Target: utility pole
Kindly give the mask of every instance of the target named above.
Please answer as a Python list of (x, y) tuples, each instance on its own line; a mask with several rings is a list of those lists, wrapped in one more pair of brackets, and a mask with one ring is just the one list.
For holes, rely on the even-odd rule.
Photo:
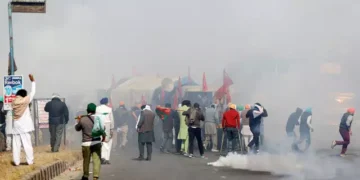
[[(13, 32), (13, 18), (12, 16), (13, 12), (16, 13), (46, 13), (46, 0), (11, 0), (8, 4), (8, 21), (9, 31), (10, 51), (10, 75), (14, 75), (15, 67), (14, 55)], [(34, 122), (35, 128), (35, 143), (36, 147), (38, 145), (39, 133), (39, 124), (37, 120), (35, 118)], [(66, 139), (66, 131), (65, 129), (64, 136), (65, 141)], [(9, 113), (13, 113), (11, 109)], [(12, 137), (11, 140), (12, 142)]]

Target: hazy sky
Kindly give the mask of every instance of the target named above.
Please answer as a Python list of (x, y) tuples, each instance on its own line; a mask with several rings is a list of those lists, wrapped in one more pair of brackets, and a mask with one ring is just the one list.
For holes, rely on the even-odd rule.
[[(265, 66), (265, 61), (278, 60), (307, 65), (318, 68), (319, 64), (326, 61), (352, 62), (352, 65), (358, 65), (357, 58), (360, 27), (357, 23), (360, 12), (360, 2), (353, 0), (323, 0), (305, 1), (295, 0), (291, 1), (281, 0), (184, 0), (180, 1), (158, 0), (133, 0), (129, 1), (115, 0), (47, 0), (47, 14), (15, 14), (13, 19), (14, 33), (15, 56), (19, 70), (18, 74), (34, 73), (38, 81), (38, 96), (45, 96), (55, 91), (59, 92), (84, 91), (90, 88), (101, 88), (108, 85), (113, 73), (118, 78), (131, 75), (132, 66), (143, 74), (157, 74), (177, 77), (187, 74), (187, 66), (191, 65), (193, 77), (200, 81), (202, 72), (207, 72), (209, 82), (220, 79), (223, 67), (231, 68), (233, 75), (237, 68), (228, 64), (245, 61), (258, 61), (260, 66)], [(7, 4), (4, 0), (0, 5), (0, 38), (1, 73), (6, 74), (7, 56), (9, 50), (7, 10)]]

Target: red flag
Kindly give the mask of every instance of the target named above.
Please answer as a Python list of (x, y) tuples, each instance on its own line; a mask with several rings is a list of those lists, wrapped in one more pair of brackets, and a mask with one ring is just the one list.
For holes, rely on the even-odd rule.
[(205, 71), (203, 74), (202, 90), (204, 92), (208, 91), (208, 88), (206, 80)]
[(172, 104), (173, 109), (177, 109), (178, 107), (178, 91), (175, 91), (175, 93), (173, 101), (173, 106)]
[(179, 77), (177, 90), (179, 94), (180, 97), (182, 97), (182, 87), (181, 78)]
[[(223, 76), (224, 76), (223, 80), (223, 84), (215, 93), (215, 97), (218, 99), (222, 99), (226, 94), (227, 100), (230, 99), (231, 101), (231, 97), (229, 91), (229, 86), (233, 84), (233, 82), (229, 76), (225, 71), (224, 69)], [(230, 102), (229, 100), (228, 102)]]
[(223, 86), (227, 87), (227, 88), (234, 83), (233, 82), (232, 80), (226, 72), (224, 68), (223, 75), (224, 79), (223, 80)]
[(147, 103), (144, 95), (142, 93), (141, 99), (141, 103), (142, 105), (146, 105), (146, 103)]

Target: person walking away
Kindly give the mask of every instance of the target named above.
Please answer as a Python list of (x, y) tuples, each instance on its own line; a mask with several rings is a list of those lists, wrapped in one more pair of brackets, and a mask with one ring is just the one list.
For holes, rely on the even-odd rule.
[(116, 130), (117, 128), (118, 135), (117, 140), (120, 148), (124, 149), (126, 146), (128, 140), (127, 139), (129, 127), (128, 126), (129, 119), (131, 118), (130, 116), (130, 112), (127, 110), (125, 105), (124, 102), (120, 102), (120, 104), (118, 108), (116, 109), (115, 114), (116, 118), (115, 125)]
[[(75, 130), (78, 131), (82, 131), (82, 142), (81, 147), (82, 145), (83, 165), (83, 173), (82, 180), (88, 180), (89, 175), (90, 173), (89, 168), (90, 170), (90, 165), (91, 159), (92, 157), (93, 165), (93, 179), (96, 180), (98, 179), (100, 175), (101, 161), (101, 146), (102, 148), (101, 140), (101, 136), (95, 137), (94, 137), (92, 133), (94, 125), (96, 109), (96, 105), (92, 103), (91, 103), (87, 105), (87, 115), (79, 116), (77, 119), (77, 123), (75, 126)], [(103, 140), (105, 140), (105, 136), (103, 136)], [(105, 128), (103, 123), (102, 125), (104, 129)]]
[(212, 145), (212, 152), (218, 152), (217, 146), (218, 141), (217, 136), (217, 127), (219, 123), (219, 117), (214, 104), (213, 104), (209, 107), (211, 108), (206, 108), (205, 115), (205, 120), (204, 124), (205, 130), (205, 137), (204, 148), (205, 150), (208, 146), (209, 148), (210, 141), (211, 139)]
[(53, 94), (52, 99), (52, 100), (45, 104), (44, 111), (49, 113), (49, 124), (50, 138), (51, 152), (58, 152), (60, 147), (62, 137), (65, 127), (69, 120), (69, 113), (67, 105), (63, 102), (61, 100), (58, 94)]
[(300, 128), (299, 126), (300, 134), (300, 138), (296, 144), (296, 149), (299, 149), (298, 146), (300, 144), (305, 140), (306, 142), (305, 148), (301, 151), (305, 152), (310, 146), (311, 144), (311, 135), (310, 133), (314, 131), (314, 130), (311, 124), (312, 124), (312, 109), (310, 108), (306, 108), (300, 118)]
[(110, 164), (110, 157), (112, 146), (112, 141), (114, 126), (114, 119), (113, 115), (112, 108), (109, 107), (108, 104), (109, 103), (108, 98), (102, 98), (100, 101), (101, 106), (97, 106), (96, 111), (97, 114), (103, 114), (107, 116), (104, 118), (104, 122), (106, 134), (106, 137), (102, 144), (102, 154), (101, 152), (102, 158), (102, 164)]
[(5, 110), (4, 109), (3, 96), (0, 96), (0, 152), (5, 151), (6, 149), (6, 115), (7, 111)]
[(259, 103), (255, 103), (254, 107), (247, 112), (246, 117), (247, 118), (249, 118), (249, 123), (250, 129), (253, 135), (253, 139), (249, 142), (248, 147), (252, 150), (257, 154), (259, 153), (260, 142), (259, 141), (261, 131), (260, 128), (262, 118), (269, 116), (265, 108)]
[(189, 141), (189, 157), (191, 158), (193, 157), (194, 143), (194, 139), (196, 138), (198, 145), (198, 146), (200, 153), (201, 158), (205, 158), (204, 153), (204, 149), (201, 137), (201, 132), (200, 123), (202, 120), (203, 122), (205, 118), (202, 112), (198, 103), (194, 103), (194, 104), (193, 108), (191, 108), (184, 112), (183, 113), (186, 117), (186, 123), (188, 127)]
[(181, 152), (184, 154), (182, 155), (188, 156), (188, 150), (189, 140), (188, 127), (186, 123), (186, 116), (182, 114), (191, 107), (191, 103), (189, 100), (185, 100), (182, 102), (182, 106), (177, 110), (179, 115), (180, 121), (180, 128), (177, 139), (181, 141)]
[(156, 112), (160, 119), (162, 120), (163, 138), (162, 145), (161, 143), (160, 150), (161, 152), (170, 153), (170, 149), (172, 145), (173, 135), (174, 119), (176, 118), (175, 115), (177, 116), (177, 112), (171, 109), (171, 104), (167, 103), (166, 105), (165, 103), (165, 107), (166, 108), (159, 106), (156, 108)]
[(223, 115), (222, 122), (222, 126), (224, 130), (224, 134), (225, 132), (227, 135), (227, 143), (228, 153), (231, 152), (235, 153), (236, 151), (237, 143), (239, 139), (240, 119), (240, 115), (238, 111), (236, 109), (236, 105), (234, 104), (230, 104), (229, 108)]
[(295, 148), (298, 147), (294, 145), (296, 142), (297, 137), (295, 131), (294, 133), (295, 126), (299, 124), (299, 119), (303, 111), (301, 108), (297, 107), (295, 112), (291, 113), (287, 121), (286, 128), (286, 132), (289, 139), (292, 139), (289, 141), (292, 141), (292, 149), (297, 151), (298, 149)]
[(139, 134), (138, 140), (139, 144), (139, 150), (140, 154), (138, 158), (135, 160), (140, 160), (138, 161), (144, 160), (144, 154), (145, 144), (146, 146), (147, 152), (147, 156), (146, 161), (151, 161), (152, 155), (152, 143), (155, 142), (154, 129), (155, 113), (153, 113), (149, 105), (146, 105), (140, 115), (139, 121), (137, 125), (138, 130)]
[(349, 108), (346, 113), (344, 113), (341, 119), (339, 127), (339, 132), (343, 139), (343, 141), (333, 141), (331, 146), (332, 150), (336, 145), (342, 145), (342, 148), (340, 156), (345, 158), (345, 154), (347, 150), (347, 148), (350, 143), (350, 136), (352, 135), (352, 131), (351, 128), (355, 113), (355, 109), (353, 108)]
[[(249, 118), (245, 116), (250, 109), (251, 107), (248, 103), (246, 106), (245, 104), (245, 109), (241, 112), (240, 117), (241, 115), (241, 133), (244, 139), (244, 144), (247, 146), (250, 141), (252, 140), (253, 136), (253, 135), (250, 129), (249, 123)], [(247, 152), (250, 152), (250, 150), (248, 146), (246, 149)]]
[[(178, 109), (174, 110), (175, 115), (173, 115), (177, 118), (174, 119), (174, 128), (175, 138), (174, 136), (175, 144), (175, 154), (181, 154), (181, 147), (182, 141), (178, 139), (178, 137), (180, 129), (180, 119), (179, 114), (177, 110)], [(181, 104), (179, 104), (178, 107), (179, 109), (181, 106)]]
[(34, 159), (32, 143), (31, 138), (31, 132), (34, 131), (34, 124), (30, 112), (29, 105), (32, 101), (34, 97), (36, 90), (35, 80), (32, 74), (28, 75), (32, 85), (31, 91), (29, 96), (24, 88), (17, 91), (16, 96), (12, 103), (13, 117), (13, 121), (12, 132), (13, 136), (12, 141), (12, 147), (13, 159), (15, 166), (20, 165), (21, 145), (23, 147), (26, 155), (26, 160), (28, 165), (32, 165), (34, 163)]

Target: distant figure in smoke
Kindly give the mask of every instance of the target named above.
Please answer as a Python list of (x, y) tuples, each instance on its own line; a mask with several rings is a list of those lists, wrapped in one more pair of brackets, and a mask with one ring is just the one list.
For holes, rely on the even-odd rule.
[(174, 121), (177, 117), (178, 119), (178, 113), (175, 111), (171, 109), (171, 104), (167, 103), (166, 102), (165, 107), (166, 108), (158, 106), (156, 109), (156, 112), (162, 121), (163, 139), (160, 149), (160, 151), (166, 153), (170, 153), (170, 150), (172, 145), (173, 137), (173, 133)]
[(44, 110), (49, 113), (49, 124), (50, 138), (51, 151), (54, 152), (58, 152), (61, 142), (62, 137), (65, 127), (69, 120), (69, 113), (67, 105), (63, 102), (61, 100), (59, 95), (54, 93), (52, 96), (52, 100), (45, 105)]
[(238, 143), (237, 143), (239, 139), (240, 121), (240, 115), (238, 111), (236, 109), (236, 105), (234, 104), (230, 104), (229, 106), (229, 110), (226, 111), (223, 115), (222, 122), (222, 126), (224, 130), (224, 133), (226, 133), (227, 141), (228, 152), (235, 152)]
[(337, 145), (342, 145), (342, 150), (340, 156), (344, 157), (347, 150), (347, 148), (350, 143), (350, 137), (352, 134), (351, 127), (353, 120), (355, 112), (355, 109), (353, 108), (349, 108), (346, 113), (344, 113), (341, 119), (340, 125), (339, 128), (340, 135), (342, 136), (343, 140), (344, 141), (333, 141), (331, 147), (332, 148), (333, 148)]
[(106, 136), (105, 140), (102, 145), (102, 153), (101, 151), (102, 164), (110, 164), (110, 155), (112, 147), (113, 136), (114, 126), (114, 118), (112, 108), (108, 106), (109, 101), (108, 98), (104, 98), (100, 100), (100, 104), (102, 104), (96, 108), (96, 113), (99, 114), (106, 114), (106, 119), (105, 117), (104, 121)]
[(217, 147), (218, 140), (217, 137), (217, 127), (219, 123), (219, 117), (214, 104), (213, 104), (209, 107), (211, 108), (206, 108), (205, 115), (205, 124), (204, 122), (205, 136), (204, 149), (205, 149), (209, 146), (210, 142), (211, 139), (212, 143), (212, 152), (218, 152)]
[(253, 150), (256, 154), (259, 153), (260, 140), (261, 128), (260, 130), (261, 123), (263, 118), (268, 116), (268, 114), (265, 108), (259, 103), (255, 103), (254, 108), (253, 108), (247, 112), (246, 117), (247, 118), (249, 118), (249, 123), (250, 129), (253, 134), (253, 138), (249, 144), (248, 145), (249, 148)]
[(305, 148), (302, 150), (303, 152), (307, 150), (310, 147), (311, 143), (311, 132), (315, 131), (314, 130), (311, 124), (312, 122), (312, 108), (306, 108), (300, 118), (300, 138), (296, 143), (296, 149), (298, 149), (298, 145), (302, 143), (305, 139), (306, 143)]
[(204, 153), (204, 149), (202, 141), (201, 134), (200, 122), (205, 120), (203, 113), (201, 111), (200, 106), (198, 103), (194, 103), (193, 107), (183, 113), (186, 117), (186, 124), (188, 125), (189, 141), (189, 157), (192, 158), (193, 156), (194, 143), (194, 139), (196, 138), (198, 145), (198, 146), (200, 153), (201, 158), (205, 158)]
[(286, 132), (288, 137), (292, 139), (293, 143), (292, 149), (296, 150), (297, 146), (293, 144), (296, 142), (296, 136), (297, 138), (295, 131), (294, 133), (295, 126), (299, 124), (299, 119), (303, 111), (301, 108), (297, 108), (295, 112), (292, 113), (289, 117), (287, 121), (286, 128)]
[(177, 110), (179, 115), (180, 121), (180, 127), (178, 135), (178, 140), (181, 140), (181, 153), (182, 151), (183, 155), (188, 156), (188, 144), (189, 146), (188, 139), (189, 141), (188, 127), (186, 123), (186, 116), (182, 113), (186, 111), (191, 107), (191, 101), (187, 100), (185, 100), (182, 102), (182, 106)]
[(126, 146), (128, 140), (127, 139), (129, 127), (128, 128), (129, 122), (129, 120), (132, 120), (130, 114), (130, 113), (126, 108), (125, 104), (122, 100), (119, 104), (119, 106), (115, 111), (114, 116), (115, 114), (115, 126), (117, 133), (118, 131), (117, 138), (117, 144), (118, 144), (120, 148), (124, 149)]
[[(241, 124), (242, 128), (241, 129), (241, 133), (244, 138), (245, 143), (243, 144), (248, 145), (251, 140), (252, 140), (253, 136), (253, 135), (250, 128), (249, 123), (250, 125), (250, 121), (248, 117), (246, 117), (247, 112), (250, 110), (251, 107), (248, 103), (246, 106), (245, 104), (245, 109), (241, 112), (240, 117), (241, 115)], [(249, 147), (247, 147), (247, 152), (249, 152)]]
[(152, 157), (152, 143), (155, 142), (154, 129), (155, 113), (153, 113), (149, 105), (146, 105), (143, 109), (140, 115), (139, 122), (137, 123), (138, 133), (138, 138), (139, 150), (140, 154), (138, 158), (134, 159), (140, 161), (144, 160), (144, 150), (146, 144), (147, 153), (147, 156), (146, 161), (150, 161)]

